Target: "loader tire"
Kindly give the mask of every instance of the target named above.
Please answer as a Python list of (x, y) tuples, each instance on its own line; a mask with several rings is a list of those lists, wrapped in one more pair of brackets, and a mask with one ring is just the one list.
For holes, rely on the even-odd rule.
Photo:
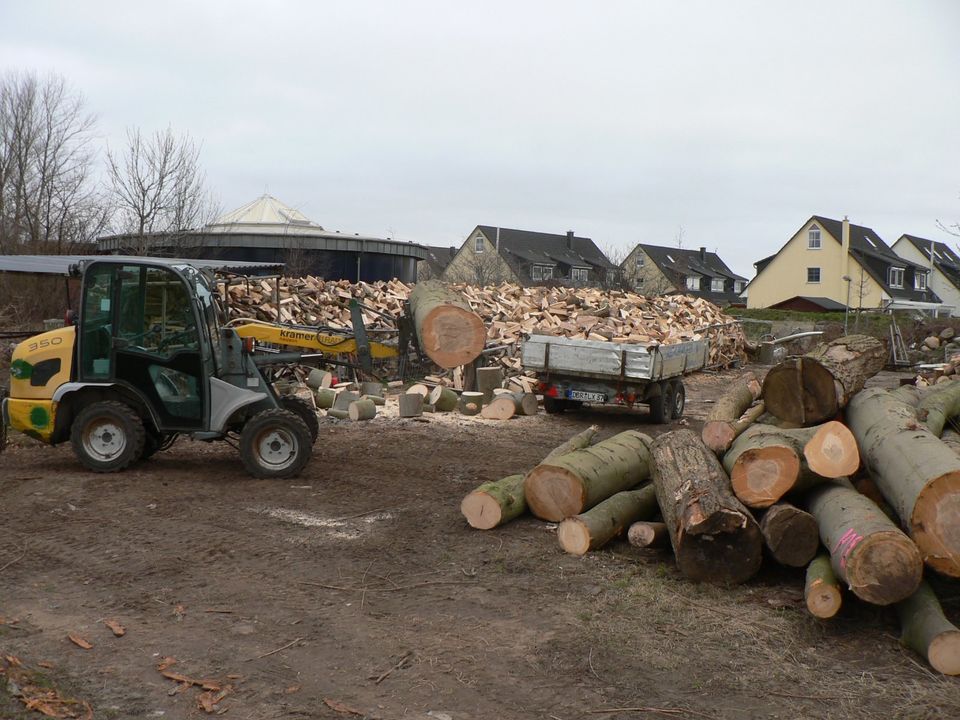
[(285, 396), (280, 398), (282, 408), (291, 412), (298, 416), (305, 424), (310, 432), (312, 442), (315, 443), (319, 434), (319, 422), (317, 414), (312, 405), (306, 401), (300, 398), (291, 396)]
[(145, 442), (145, 429), (141, 419), (133, 409), (124, 403), (115, 401), (100, 401), (85, 407), (74, 419), (71, 430), (71, 442), (75, 455), (85, 467), (93, 471), (106, 473), (124, 470), (141, 457)]
[(302, 419), (295, 413), (282, 409), (268, 409), (255, 414), (243, 427), (240, 438), (240, 455), (245, 468), (252, 477), (264, 479), (296, 477), (303, 469), (312, 455), (312, 445), (310, 431)]

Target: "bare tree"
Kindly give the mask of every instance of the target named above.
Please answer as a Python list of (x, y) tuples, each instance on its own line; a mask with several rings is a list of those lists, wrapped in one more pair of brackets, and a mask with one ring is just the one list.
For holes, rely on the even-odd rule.
[(180, 247), (185, 232), (210, 222), (218, 210), (205, 184), (205, 174), (199, 163), (200, 147), (186, 134), (178, 135), (169, 127), (146, 138), (140, 129), (128, 129), (126, 147), (120, 155), (107, 149), (108, 171), (115, 209), (114, 232), (131, 236), (130, 250), (138, 254), (145, 254), (155, 247)]
[(95, 155), (92, 145), (95, 117), (85, 111), (83, 97), (69, 88), (62, 76), (50, 75), (42, 78), (31, 73), (10, 73), (0, 78), (0, 252), (69, 252), (78, 244), (92, 241), (103, 228), (108, 213), (90, 175)]
[(470, 253), (463, 263), (458, 263), (455, 268), (452, 264), (444, 274), (444, 279), (453, 282), (465, 283), (480, 286), (485, 286), (499, 284), (509, 279), (508, 274), (505, 270), (505, 262), (497, 252)]

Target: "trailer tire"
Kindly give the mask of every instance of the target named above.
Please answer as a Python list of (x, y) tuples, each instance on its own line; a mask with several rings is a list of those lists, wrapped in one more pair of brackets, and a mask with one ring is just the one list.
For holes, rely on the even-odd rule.
[(142, 420), (128, 404), (115, 401), (102, 401), (90, 404), (78, 413), (71, 426), (71, 442), (75, 455), (85, 467), (95, 472), (115, 472), (125, 469), (141, 457), (144, 448), (146, 432)]
[(296, 477), (303, 469), (312, 455), (312, 443), (309, 429), (298, 415), (288, 410), (273, 408), (256, 413), (242, 428), (240, 440), (240, 455), (245, 468), (252, 477), (263, 479)]
[(665, 424), (669, 422), (671, 418), (671, 407), (670, 403), (671, 393), (670, 383), (666, 382), (661, 382), (656, 387), (651, 389), (653, 393), (646, 399), (649, 406), (651, 422), (655, 424)]
[(292, 396), (284, 396), (279, 399), (282, 408), (291, 412), (298, 416), (304, 423), (310, 432), (312, 443), (315, 443), (319, 435), (319, 422), (317, 414), (312, 405), (306, 401), (300, 398)]
[(544, 396), (544, 409), (547, 414), (555, 414), (564, 412), (567, 406), (566, 401), (548, 396)]
[(681, 380), (676, 380), (670, 384), (670, 389), (668, 397), (671, 419), (679, 419), (683, 414), (685, 406), (685, 388)]

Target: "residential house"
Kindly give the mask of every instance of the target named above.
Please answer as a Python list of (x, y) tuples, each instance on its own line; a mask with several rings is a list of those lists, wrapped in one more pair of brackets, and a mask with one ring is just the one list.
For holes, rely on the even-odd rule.
[(944, 243), (905, 234), (893, 244), (892, 249), (896, 254), (905, 259), (924, 266), (930, 269), (929, 285), (932, 290), (943, 301), (943, 310), (948, 310), (953, 317), (960, 316), (960, 255)]
[(431, 246), (423, 246), (427, 252), (425, 258), (418, 263), (417, 268), (417, 281), (441, 278), (446, 269), (457, 253), (457, 248), (454, 246), (445, 247)]
[(672, 293), (683, 293), (705, 298), (717, 304), (741, 304), (740, 294), (746, 286), (747, 279), (733, 272), (716, 253), (706, 251), (704, 247), (695, 250), (642, 244), (638, 244), (620, 266), (623, 279), (639, 292), (650, 296)]
[(601, 285), (616, 281), (617, 269), (590, 238), (578, 237), (571, 230), (564, 235), (478, 225), (469, 235), (444, 272), (444, 280), (482, 285), (507, 281), (533, 286), (550, 280), (571, 285)]
[(756, 275), (746, 288), (747, 308), (826, 309), (850, 308), (919, 309), (937, 311), (941, 305), (940, 299), (927, 285), (928, 268), (899, 256), (870, 228), (819, 216), (811, 216), (777, 253), (755, 263)]

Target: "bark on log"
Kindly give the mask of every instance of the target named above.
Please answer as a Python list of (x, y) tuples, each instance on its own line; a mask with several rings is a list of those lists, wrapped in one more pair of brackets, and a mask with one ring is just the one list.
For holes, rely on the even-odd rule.
[[(492, 529), (517, 517), (526, 511), (526, 503), (523, 490), (524, 474), (509, 476), (497, 481), (482, 484), (466, 496), (461, 503), (461, 511), (470, 526), (479, 529)], [(550, 452), (544, 459), (561, 456), (582, 448), (589, 446), (598, 429), (597, 425), (591, 427), (575, 435)]]
[(482, 320), (459, 295), (437, 282), (428, 281), (416, 284), (409, 297), (409, 304), (421, 350), (440, 367), (449, 369), (472, 362), (483, 350), (486, 340), (486, 329)]
[(925, 424), (932, 434), (938, 437), (942, 435), (948, 420), (960, 414), (960, 382), (951, 381), (937, 386), (933, 391), (923, 397), (920, 401), (917, 408), (917, 416)]
[(960, 433), (951, 428), (947, 428), (942, 433), (940, 437), (941, 441), (957, 455), (960, 456)]
[(525, 478), (525, 494), (532, 513), (541, 519), (556, 522), (581, 513), (616, 493), (631, 488), (649, 477), (650, 469), (650, 437), (636, 431), (625, 431), (591, 447), (575, 451), (566, 455), (553, 457), (531, 470)]
[(913, 595), (896, 606), (901, 625), (901, 640), (902, 644), (918, 653), (937, 671), (947, 675), (960, 675), (960, 630), (946, 619), (936, 595), (924, 580)]
[(336, 408), (331, 408), (326, 411), (327, 416), (342, 420), (350, 419), (349, 411)]
[(669, 546), (670, 542), (668, 530), (665, 523), (657, 521), (637, 521), (630, 526), (627, 534), (629, 543), (634, 546), (640, 548), (661, 548)]
[[(747, 410), (760, 395), (761, 385), (754, 374), (750, 373), (739, 380), (726, 391), (717, 401), (707, 416), (701, 435), (705, 444), (718, 455), (722, 455), (728, 449), (738, 434), (736, 425)], [(763, 412), (762, 408), (753, 416), (753, 422)], [(748, 426), (743, 424), (740, 432)]]
[(360, 391), (362, 395), (365, 395), (377, 397), (382, 397), (383, 393), (383, 386), (381, 382), (365, 381), (360, 384)]
[(517, 414), (518, 404), (515, 398), (510, 394), (495, 396), (489, 404), (485, 404), (480, 413), (483, 418), (495, 420), (508, 420)]
[(435, 413), (435, 407), (431, 404), (424, 402), (421, 407), (421, 413)]
[(819, 346), (809, 353), (799, 358), (789, 359), (777, 365), (768, 372), (763, 384), (762, 394), (767, 410), (779, 418), (805, 426), (817, 424), (833, 419), (855, 394), (861, 390), (867, 380), (881, 370), (886, 362), (887, 352), (880, 340), (864, 335), (849, 335)]
[(503, 382), (503, 373), (501, 367), (484, 367), (476, 369), (476, 377), (477, 391), (483, 393), (483, 400), (485, 405), (491, 403), (493, 396), (493, 390), (502, 388)]
[(377, 406), (383, 406), (387, 403), (384, 397), (379, 395), (364, 395), (359, 399), (364, 400), (368, 400), (372, 402)]
[(859, 444), (867, 467), (884, 497), (890, 504), (919, 548), (925, 563), (934, 570), (953, 577), (960, 577), (960, 458), (920, 422), (913, 407), (880, 388), (870, 388), (859, 393), (847, 407), (847, 421)]
[(318, 408), (324, 409), (328, 409), (332, 407), (336, 399), (337, 393), (329, 388), (320, 388), (315, 391), (315, 399)]
[(361, 399), (350, 404), (348, 411), (350, 419), (354, 421), (365, 421), (373, 419), (377, 413), (375, 403), (371, 400), (365, 400)]
[(460, 397), (458, 408), (461, 414), (469, 416), (475, 416), (481, 412), (483, 405), (483, 398), (482, 393), (470, 391), (464, 391)]
[(524, 392), (515, 392), (510, 394), (512, 395), (517, 404), (517, 415), (532, 416), (537, 414), (539, 409), (539, 405), (536, 394)]
[(451, 389), (442, 386), (438, 386), (428, 395), (428, 402), (434, 406), (438, 412), (449, 412), (456, 409), (459, 399), (458, 395)]
[(753, 576), (761, 567), (763, 542), (759, 527), (747, 508), (733, 494), (729, 480), (717, 458), (694, 432), (687, 430), (678, 430), (659, 436), (652, 447), (653, 477), (660, 508), (667, 527), (680, 571), (692, 580), (722, 583), (741, 583)]
[(575, 555), (583, 555), (602, 546), (619, 535), (634, 522), (652, 517), (658, 511), (654, 486), (649, 485), (637, 490), (619, 492), (601, 502), (586, 512), (563, 520), (558, 527), (558, 540), (562, 549), (568, 553)]
[(332, 374), (330, 372), (317, 368), (313, 368), (307, 376), (306, 383), (310, 388), (316, 390), (330, 388), (333, 378)]
[(806, 489), (828, 478), (844, 477), (854, 473), (860, 465), (859, 451), (853, 434), (842, 423), (831, 421), (815, 427), (792, 429), (786, 429), (765, 425), (753, 425), (737, 438), (723, 459), (724, 466), (731, 478), (732, 487), (737, 497), (749, 507), (758, 508), (769, 507), (787, 493)]
[(422, 414), (423, 398), (419, 393), (406, 393), (398, 396), (399, 410), (399, 417), (404, 418), (418, 417)]
[(891, 604), (909, 597), (916, 589), (922, 574), (922, 560), (917, 547), (873, 502), (856, 491), (847, 480), (828, 482), (812, 489), (805, 498), (805, 505), (817, 521), (821, 540), (830, 553), (834, 571), (860, 599), (879, 605)]
[(840, 609), (842, 602), (842, 593), (837, 579), (832, 567), (830, 556), (825, 553), (816, 557), (807, 567), (804, 593), (807, 608), (810, 613), (816, 617), (823, 619), (832, 618)]
[(770, 507), (764, 514), (760, 521), (760, 529), (767, 548), (773, 558), (782, 565), (790, 567), (806, 567), (815, 556), (820, 543), (817, 522), (812, 515), (786, 502), (780, 502)]

